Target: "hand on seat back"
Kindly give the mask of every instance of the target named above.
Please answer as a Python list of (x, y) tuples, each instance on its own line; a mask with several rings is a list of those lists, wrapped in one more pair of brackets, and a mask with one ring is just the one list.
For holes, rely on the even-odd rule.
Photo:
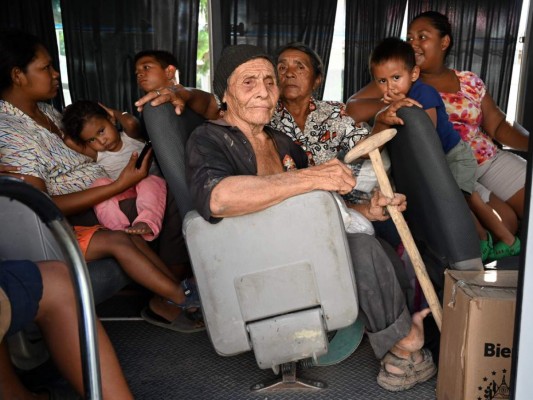
[(408, 98), (404, 98), (393, 102), (388, 106), (384, 108), (377, 113), (375, 117), (376, 122), (390, 126), (395, 125), (403, 125), (404, 123), (402, 119), (396, 115), (396, 111), (403, 107), (409, 107), (416, 106), (421, 107), (420, 103), (412, 99)]
[(163, 88), (159, 90), (151, 91), (146, 94), (134, 103), (140, 113), (141, 112), (145, 104), (149, 102), (152, 106), (156, 106), (170, 102), (175, 108), (176, 115), (181, 115), (190, 97), (187, 90), (183, 85), (178, 84), (176, 85)]
[(356, 183), (355, 179), (351, 170), (347, 166), (337, 159), (333, 159), (323, 164), (296, 171), (314, 181), (315, 189), (322, 190), (335, 191), (342, 195), (351, 192)]

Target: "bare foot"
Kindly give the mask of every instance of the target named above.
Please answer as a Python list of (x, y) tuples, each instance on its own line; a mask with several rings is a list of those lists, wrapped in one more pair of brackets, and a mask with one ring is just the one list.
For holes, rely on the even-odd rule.
[[(424, 360), (420, 351), (424, 344), (424, 336), (423, 319), (431, 312), (429, 308), (417, 312), (412, 315), (412, 323), (411, 328), (408, 334), (394, 345), (390, 352), (400, 358), (410, 359), (415, 365)], [(392, 365), (386, 364), (385, 366), (386, 370), (394, 374), (400, 374), (404, 371)]]
[(156, 314), (170, 322), (176, 319), (182, 311), (181, 309), (168, 303), (166, 300), (159, 296), (155, 296), (150, 299), (149, 304), (149, 308)]
[(393, 353), (403, 358), (407, 358), (402, 353), (411, 353), (421, 349), (424, 343), (424, 338), (423, 319), (430, 313), (430, 309), (428, 308), (417, 312), (412, 315), (412, 323), (411, 328), (408, 334), (394, 345), (393, 350), (398, 350), (399, 354)]
[(165, 299), (159, 296), (153, 296), (149, 302), (149, 307), (151, 311), (170, 322), (174, 320), (178, 317), (181, 312), (189, 312), (191, 313), (199, 309), (196, 308), (192, 308), (185, 310), (183, 310), (176, 306), (170, 303)]
[(125, 228), (125, 232), (129, 234), (140, 235), (148, 235), (153, 234), (153, 232), (149, 226), (144, 222), (139, 222), (129, 227)]

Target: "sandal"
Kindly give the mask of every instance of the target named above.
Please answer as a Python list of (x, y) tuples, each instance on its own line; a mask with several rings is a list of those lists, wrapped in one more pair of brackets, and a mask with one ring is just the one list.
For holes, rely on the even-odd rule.
[(493, 240), (491, 234), (487, 230), (487, 240), (480, 240), (481, 258), (483, 262), (490, 260), (493, 256)]
[(515, 241), (510, 246), (505, 243), (501, 241), (495, 244), (493, 248), (493, 260), (499, 260), (506, 257), (518, 255), (521, 249), (521, 242), (519, 238), (515, 236)]
[(195, 308), (200, 308), (201, 306), (198, 290), (196, 284), (188, 279), (184, 279), (180, 284), (184, 292), (186, 298), (184, 303), (176, 303), (170, 300), (166, 299), (167, 303), (171, 304), (180, 308), (184, 310)]
[[(437, 373), (437, 369), (433, 361), (432, 356), (429, 350), (424, 348), (420, 350), (423, 360), (415, 365), (412, 353), (409, 359), (404, 359), (397, 356), (390, 352), (385, 355), (381, 362), (381, 368), (377, 378), (378, 385), (387, 390), (393, 392), (406, 390), (411, 388), (417, 384), (427, 381)], [(403, 371), (403, 374), (396, 374), (386, 370), (386, 364), (397, 367)]]
[(192, 312), (182, 311), (174, 321), (168, 321), (152, 311), (149, 307), (145, 307), (141, 312), (141, 317), (147, 322), (153, 325), (183, 333), (194, 333), (202, 331), (206, 329), (202, 314), (199, 310)]

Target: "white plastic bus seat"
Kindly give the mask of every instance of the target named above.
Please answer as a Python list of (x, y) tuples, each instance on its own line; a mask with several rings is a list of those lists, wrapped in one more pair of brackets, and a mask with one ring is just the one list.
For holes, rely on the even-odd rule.
[(276, 373), (280, 365), (323, 355), (328, 351), (327, 332), (351, 325), (357, 319), (358, 309), (356, 286), (343, 223), (334, 198), (329, 192), (315, 191), (310, 193), (294, 197), (263, 211), (238, 217), (226, 218), (214, 225), (206, 221), (195, 211), (188, 212), (184, 222), (184, 232), (201, 299), (204, 316), (209, 336), (217, 353), (225, 357), (253, 350), (259, 367), (264, 369), (273, 368)]

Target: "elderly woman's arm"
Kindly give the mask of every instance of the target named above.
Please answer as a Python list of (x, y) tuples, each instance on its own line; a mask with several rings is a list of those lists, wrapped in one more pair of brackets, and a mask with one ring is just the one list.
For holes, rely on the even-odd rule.
[(219, 218), (237, 216), (263, 210), (294, 196), (316, 190), (336, 191), (344, 195), (353, 189), (355, 182), (351, 170), (338, 160), (334, 159), (320, 165), (303, 169), (266, 176), (251, 176), (245, 175), (225, 177), (216, 185), (211, 194), (210, 202), (211, 216)]
[(529, 138), (509, 124), (505, 115), (496, 104), (490, 95), (487, 92), (483, 98), (481, 106), (483, 117), (482, 128), (488, 135), (500, 143), (508, 146), (514, 149), (528, 152), (528, 142)]

